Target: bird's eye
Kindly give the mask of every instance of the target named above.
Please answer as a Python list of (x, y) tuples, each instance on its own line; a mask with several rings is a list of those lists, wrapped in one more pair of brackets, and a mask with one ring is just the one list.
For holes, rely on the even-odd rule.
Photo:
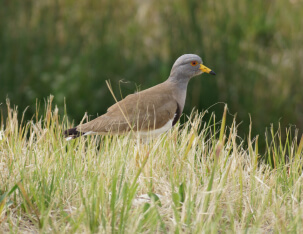
[(195, 66), (199, 63), (196, 61), (192, 61), (191, 64), (193, 66)]

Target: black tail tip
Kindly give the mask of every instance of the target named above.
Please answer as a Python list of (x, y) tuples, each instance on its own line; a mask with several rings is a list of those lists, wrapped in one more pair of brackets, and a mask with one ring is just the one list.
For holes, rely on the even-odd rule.
[(82, 135), (84, 133), (82, 133), (78, 131), (77, 130), (76, 126), (75, 128), (68, 129), (63, 132), (64, 137), (68, 140), (74, 139)]

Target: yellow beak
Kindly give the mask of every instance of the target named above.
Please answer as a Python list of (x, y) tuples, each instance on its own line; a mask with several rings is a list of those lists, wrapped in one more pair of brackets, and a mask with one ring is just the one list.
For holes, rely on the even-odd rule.
[(199, 69), (203, 72), (214, 75), (216, 75), (216, 73), (207, 67), (202, 64), (200, 64), (200, 68)]

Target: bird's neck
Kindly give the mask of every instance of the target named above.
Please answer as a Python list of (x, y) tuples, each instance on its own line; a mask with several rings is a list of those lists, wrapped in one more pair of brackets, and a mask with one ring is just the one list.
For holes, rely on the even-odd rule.
[(167, 80), (169, 82), (175, 85), (181, 90), (185, 90), (186, 93), (187, 86), (189, 81), (191, 77), (184, 77), (184, 75), (182, 74), (177, 75), (173, 74), (171, 74)]
[(179, 105), (182, 113), (185, 104), (187, 89), (189, 79), (184, 79), (184, 76), (183, 79), (175, 79), (175, 78), (170, 76), (166, 82), (168, 82), (170, 87), (172, 87), (173, 92), (172, 94)]

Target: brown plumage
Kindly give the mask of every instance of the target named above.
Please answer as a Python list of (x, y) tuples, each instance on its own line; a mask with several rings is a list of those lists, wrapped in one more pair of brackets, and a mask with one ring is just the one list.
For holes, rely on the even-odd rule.
[(202, 65), (202, 61), (199, 56), (190, 54), (181, 56), (175, 63), (173, 67), (169, 78), (164, 82), (155, 86), (137, 93), (129, 95), (109, 108), (105, 114), (87, 123), (78, 125), (76, 128), (69, 129), (64, 132), (65, 137), (69, 140), (80, 136), (90, 134), (123, 134), (132, 130), (137, 133), (141, 134), (144, 133), (145, 138), (147, 132), (152, 132), (158, 135), (172, 127), (180, 117), (184, 107), (187, 85), (191, 77), (198, 75), (204, 72), (215, 74), (214, 72)]

